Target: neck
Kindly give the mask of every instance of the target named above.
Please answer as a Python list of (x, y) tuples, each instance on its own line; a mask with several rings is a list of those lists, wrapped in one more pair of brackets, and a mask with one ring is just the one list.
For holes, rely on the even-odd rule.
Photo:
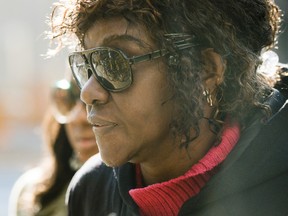
[[(200, 132), (199, 136), (190, 143), (187, 148), (183, 147), (180, 147), (180, 141), (177, 146), (176, 143), (171, 149), (167, 155), (167, 150), (164, 157), (160, 157), (155, 161), (149, 161), (141, 163), (140, 164), (143, 181), (144, 185), (149, 185), (166, 181), (175, 178), (184, 174), (206, 154), (210, 148), (214, 145), (216, 140), (216, 136), (210, 130), (207, 121), (202, 121), (200, 127)], [(204, 130), (205, 132), (200, 133)]]

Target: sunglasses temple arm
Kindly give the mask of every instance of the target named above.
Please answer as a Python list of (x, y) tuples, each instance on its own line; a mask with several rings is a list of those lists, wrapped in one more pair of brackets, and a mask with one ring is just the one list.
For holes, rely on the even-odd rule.
[(147, 55), (133, 57), (129, 59), (129, 63), (132, 64), (141, 62), (154, 59), (164, 56), (168, 53), (168, 51), (164, 49), (160, 50), (159, 50), (146, 54)]
[[(132, 65), (132, 64), (141, 62), (158, 58), (164, 56), (169, 53), (166, 49), (161, 49), (163, 50), (159, 50), (146, 54), (147, 55), (133, 57), (129, 59), (129, 64)], [(180, 44), (175, 44), (178, 50), (182, 50), (195, 46), (199, 45), (197, 44), (189, 43), (188, 41), (188, 43)]]
[(198, 46), (198, 44), (189, 43), (185, 43), (185, 44), (176, 45), (177, 49), (179, 50), (183, 50), (191, 47)]

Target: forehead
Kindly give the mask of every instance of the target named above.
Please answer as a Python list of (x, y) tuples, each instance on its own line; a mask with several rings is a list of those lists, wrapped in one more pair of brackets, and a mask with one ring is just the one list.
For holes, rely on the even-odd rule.
[(113, 18), (97, 20), (93, 26), (86, 32), (84, 39), (84, 43), (85, 49), (93, 48), (100, 46), (109, 46), (109, 44), (117, 43), (122, 43), (127, 44), (125, 43), (136, 44), (145, 47), (150, 47), (155, 45), (151, 39), (145, 26), (140, 24), (131, 23), (122, 17), (113, 17)]

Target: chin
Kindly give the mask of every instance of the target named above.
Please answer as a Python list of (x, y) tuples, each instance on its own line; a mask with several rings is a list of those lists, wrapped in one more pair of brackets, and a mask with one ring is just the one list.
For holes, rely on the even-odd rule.
[(103, 162), (104, 162), (106, 166), (114, 168), (121, 166), (127, 162), (125, 159), (124, 161), (118, 160), (114, 157), (113, 156), (107, 157), (101, 154), (101, 151), (100, 153), (101, 157)]

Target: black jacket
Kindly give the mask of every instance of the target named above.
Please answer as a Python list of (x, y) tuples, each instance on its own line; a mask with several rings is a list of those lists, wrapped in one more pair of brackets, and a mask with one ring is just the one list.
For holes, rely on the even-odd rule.
[[(276, 91), (269, 101), (270, 106), (275, 114), (265, 124), (261, 114), (256, 114), (253, 121), (242, 133), (239, 141), (223, 163), (220, 166), (218, 173), (214, 175), (197, 196), (193, 197), (184, 203), (180, 210), (179, 215), (204, 216), (288, 216), (288, 102)], [(70, 184), (69, 203), (68, 207), (70, 216), (93, 216), (97, 215), (102, 216), (110, 215), (125, 216), (139, 215), (137, 206), (129, 195), (128, 191), (135, 187), (135, 170), (134, 165), (129, 163), (119, 168), (113, 169), (102, 164), (98, 156), (95, 156), (82, 167), (75, 176)]]

